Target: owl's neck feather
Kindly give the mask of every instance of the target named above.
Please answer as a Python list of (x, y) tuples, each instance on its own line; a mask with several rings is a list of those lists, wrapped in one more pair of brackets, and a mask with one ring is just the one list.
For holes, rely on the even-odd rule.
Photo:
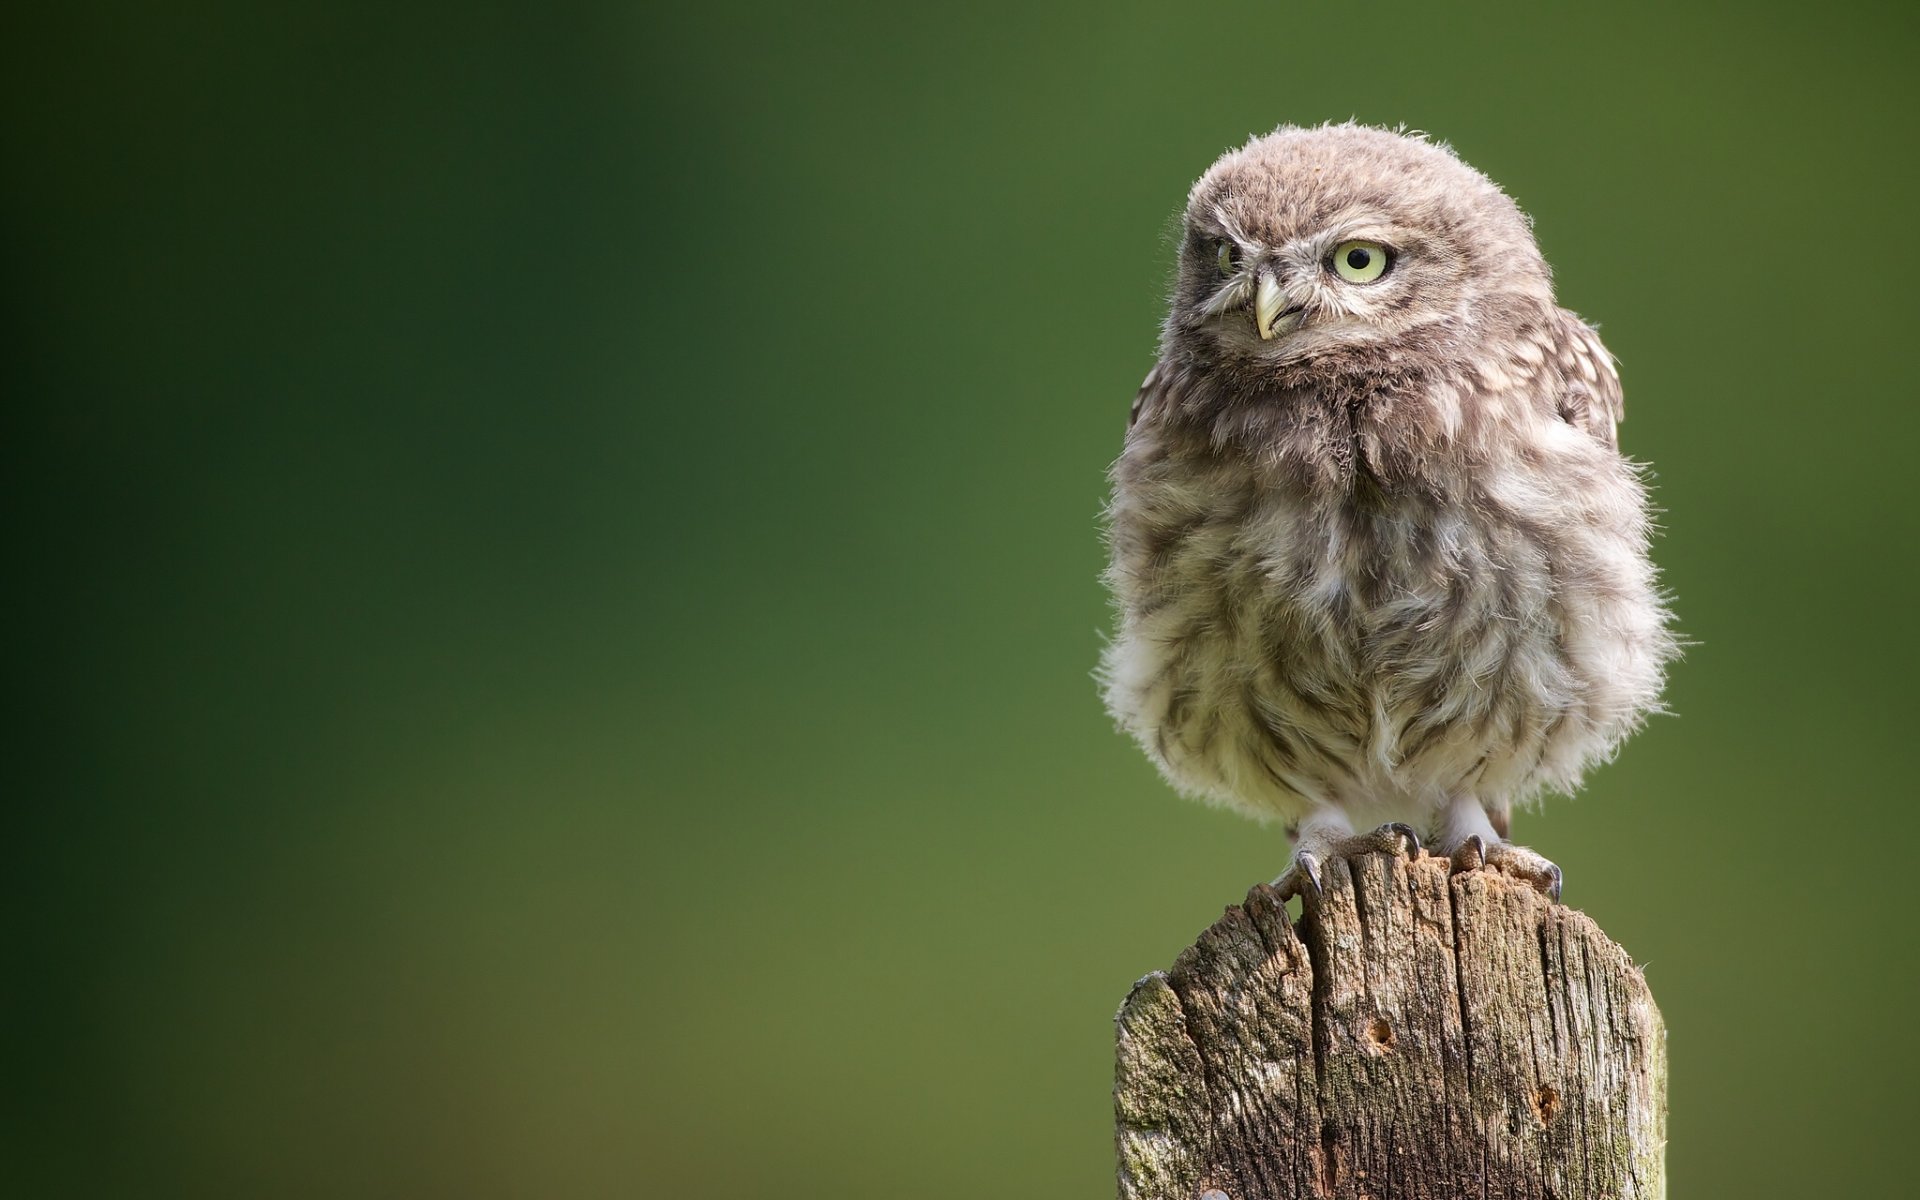
[(1485, 381), (1491, 346), (1516, 345), (1534, 322), (1527, 313), (1502, 311), (1493, 330), (1440, 323), (1414, 331), (1390, 343), (1337, 347), (1307, 359), (1254, 366), (1226, 363), (1197, 354), (1172, 360), (1167, 400), (1157, 413), (1171, 453), (1213, 459), (1231, 458), (1278, 485), (1306, 485), (1333, 490), (1433, 496), (1454, 490), (1485, 461), (1485, 440), (1502, 406), (1488, 404)]

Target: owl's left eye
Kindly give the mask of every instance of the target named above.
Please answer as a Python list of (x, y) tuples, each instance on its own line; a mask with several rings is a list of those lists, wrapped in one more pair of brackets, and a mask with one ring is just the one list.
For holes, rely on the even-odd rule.
[(1218, 242), (1216, 260), (1221, 275), (1232, 275), (1238, 271), (1240, 264), (1240, 254), (1237, 245), (1230, 240), (1223, 239)]
[(1343, 242), (1333, 250), (1330, 266), (1341, 279), (1354, 283), (1370, 283), (1380, 278), (1386, 271), (1390, 263), (1390, 252), (1380, 244), (1362, 240)]

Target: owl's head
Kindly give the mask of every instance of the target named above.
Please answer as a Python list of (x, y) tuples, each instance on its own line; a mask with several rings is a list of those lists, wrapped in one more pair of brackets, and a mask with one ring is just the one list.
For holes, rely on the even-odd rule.
[(1194, 186), (1184, 216), (1184, 237), (1166, 336), (1174, 346), (1245, 367), (1297, 362), (1339, 349), (1392, 348), (1468, 332), (1487, 311), (1519, 302), (1552, 302), (1551, 280), (1524, 213), (1497, 186), (1444, 147), (1411, 135), (1346, 123), (1314, 128), (1283, 127), (1222, 156)]

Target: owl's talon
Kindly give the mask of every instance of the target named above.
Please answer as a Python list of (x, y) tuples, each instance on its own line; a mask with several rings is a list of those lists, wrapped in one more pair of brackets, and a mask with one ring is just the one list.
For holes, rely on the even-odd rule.
[(1274, 881), (1273, 885), (1280, 893), (1283, 899), (1299, 896), (1304, 900), (1309, 899), (1316, 903), (1321, 899), (1322, 887), (1318, 858), (1310, 852), (1304, 850), (1297, 852), (1289, 869)]
[(1555, 903), (1560, 901), (1565, 876), (1559, 866), (1527, 847), (1497, 840), (1490, 844), (1479, 834), (1466, 837), (1450, 856), (1451, 872), (1457, 874), (1481, 869), (1495, 870), (1529, 884)]
[(1397, 835), (1404, 840), (1406, 856), (1410, 860), (1417, 860), (1423, 853), (1422, 843), (1416, 831), (1408, 824), (1397, 822), (1390, 822), (1382, 825), (1376, 830), (1376, 834)]
[(1564, 876), (1559, 866), (1531, 849), (1511, 843), (1498, 842), (1486, 851), (1486, 865), (1527, 882), (1556, 903), (1560, 900)]
[(1320, 846), (1327, 857), (1354, 860), (1370, 854), (1380, 854), (1397, 857), (1404, 855), (1409, 861), (1419, 858), (1423, 851), (1418, 833), (1409, 825), (1399, 822), (1390, 822), (1378, 826), (1366, 833), (1330, 841)]
[(1487, 847), (1482, 837), (1476, 834), (1466, 838), (1450, 857), (1451, 873), (1460, 873), (1479, 869), (1485, 866), (1487, 861)]

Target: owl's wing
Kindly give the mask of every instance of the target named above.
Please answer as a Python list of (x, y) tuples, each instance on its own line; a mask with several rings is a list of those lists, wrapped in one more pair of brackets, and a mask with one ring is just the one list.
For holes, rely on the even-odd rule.
[(1159, 404), (1166, 389), (1171, 373), (1164, 360), (1159, 360), (1149, 372), (1137, 392), (1131, 406), (1128, 421), (1128, 429), (1132, 428), (1142, 416)]
[(1557, 414), (1565, 421), (1585, 430), (1610, 447), (1618, 447), (1616, 425), (1625, 418), (1623, 392), (1613, 358), (1601, 342), (1596, 330), (1572, 313), (1561, 310), (1559, 331), (1553, 351), (1561, 382), (1561, 394), (1556, 400)]

